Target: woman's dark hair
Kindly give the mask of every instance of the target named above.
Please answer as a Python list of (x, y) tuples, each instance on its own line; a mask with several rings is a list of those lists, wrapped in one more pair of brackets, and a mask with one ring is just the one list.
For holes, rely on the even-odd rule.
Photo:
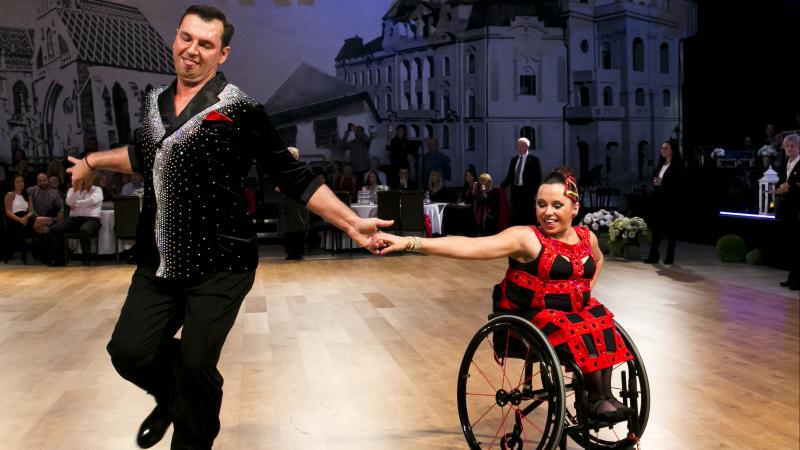
[[(475, 169), (473, 165), (471, 165), (464, 171), (471, 174), (473, 178), (473, 182), (477, 182), (478, 181), (478, 177)], [(463, 190), (467, 190), (472, 188), (471, 184), (470, 186), (467, 182), (465, 178)]]
[[(669, 145), (672, 150), (672, 157), (670, 165), (673, 167), (683, 167), (684, 165), (679, 147), (675, 141), (670, 139), (663, 142), (663, 144)], [(666, 158), (660, 155), (659, 161), (657, 167), (660, 168), (666, 163)]]
[[(566, 186), (568, 177), (570, 177), (575, 181), (575, 175), (573, 171), (569, 168), (565, 166), (559, 166), (554, 169), (551, 173), (544, 177), (542, 184), (562, 184)], [(572, 186), (577, 193), (577, 182)]]
[(16, 183), (16, 179), (19, 178), (23, 180), (23, 188), (21, 194), (21, 195), (25, 201), (29, 201), (29, 196), (26, 187), (24, 186), (25, 180), (24, 176), (20, 175), (21, 174), (16, 174), (13, 178), (11, 189), (12, 193), (14, 190), (14, 184)]
[(231, 41), (235, 31), (234, 25), (228, 21), (226, 15), (221, 10), (209, 5), (191, 5), (185, 10), (184, 14), (180, 17), (179, 25), (187, 15), (196, 15), (206, 22), (210, 22), (217, 19), (223, 23), (222, 43), (222, 47), (228, 47)]

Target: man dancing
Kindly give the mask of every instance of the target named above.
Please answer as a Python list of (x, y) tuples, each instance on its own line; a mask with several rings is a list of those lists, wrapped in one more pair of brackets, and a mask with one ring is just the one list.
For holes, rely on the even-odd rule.
[[(172, 49), (177, 78), (171, 85), (149, 92), (140, 141), (126, 147), (91, 154), (83, 159), (70, 158), (73, 186), (92, 179), (96, 169), (142, 173), (144, 184), (143, 204), (137, 232), (136, 259), (138, 264), (119, 318), (107, 348), (113, 364), (120, 375), (153, 395), (158, 405), (142, 424), (136, 441), (141, 448), (153, 447), (163, 436), (170, 423), (174, 423), (172, 449), (209, 449), (218, 433), (223, 379), (216, 367), (225, 340), (243, 300), (253, 285), (258, 258), (258, 250), (244, 192), (245, 177), (254, 160), (276, 183), (283, 193), (304, 203), (308, 208), (343, 230), (361, 246), (371, 246), (371, 234), (392, 222), (359, 218), (287, 151), (263, 108), (216, 70), (228, 58), (234, 27), (220, 10), (203, 4), (189, 7), (181, 18)], [(173, 338), (182, 326), (181, 340)]]

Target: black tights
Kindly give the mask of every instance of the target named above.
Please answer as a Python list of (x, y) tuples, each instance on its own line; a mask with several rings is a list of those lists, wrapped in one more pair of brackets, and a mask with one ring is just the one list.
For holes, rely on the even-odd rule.
[(590, 409), (595, 413), (603, 413), (616, 411), (625, 406), (615, 398), (611, 389), (611, 384), (612, 368), (607, 368), (593, 372), (584, 374), (584, 380), (588, 393), (588, 400), (590, 405)]

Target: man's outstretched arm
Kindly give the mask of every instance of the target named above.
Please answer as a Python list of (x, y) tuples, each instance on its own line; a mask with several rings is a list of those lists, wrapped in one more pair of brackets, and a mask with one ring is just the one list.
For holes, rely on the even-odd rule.
[(81, 159), (76, 158), (69, 156), (68, 161), (74, 165), (66, 170), (72, 175), (72, 185), (75, 190), (79, 190), (81, 181), (83, 181), (85, 186), (91, 186), (94, 179), (96, 170), (107, 170), (129, 174), (134, 171), (131, 162), (131, 158), (128, 147), (122, 147), (114, 149), (100, 152), (94, 152)]

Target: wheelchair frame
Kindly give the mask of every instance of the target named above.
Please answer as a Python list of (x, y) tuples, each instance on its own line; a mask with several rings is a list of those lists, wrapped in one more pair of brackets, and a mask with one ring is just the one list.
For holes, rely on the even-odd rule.
[[(649, 382), (640, 354), (625, 330), (615, 320), (615, 326), (634, 359), (614, 366), (615, 370), (620, 368), (621, 386), (618, 393), (623, 403), (638, 413), (621, 422), (606, 422), (588, 418), (588, 394), (584, 386), (582, 372), (572, 358), (561, 360), (545, 335), (526, 318), (514, 313), (490, 314), (490, 320), (480, 328), (470, 341), (459, 369), (457, 392), (458, 407), (462, 430), (471, 449), (493, 448), (496, 441), (501, 449), (524, 450), (523, 437), (527, 440), (526, 421), (535, 428), (540, 428), (526, 418), (542, 405), (547, 404), (546, 423), (541, 432), (543, 437), (536, 448), (540, 450), (567, 449), (567, 436), (585, 449), (620, 450), (634, 448), (645, 429), (649, 415)], [(494, 391), (495, 406), (501, 407), (502, 422), (488, 447), (484, 447), (473, 429), (489, 411), (484, 412), (475, 422), (471, 422), (467, 401), (469, 395), (488, 395), (468, 393), (467, 383), (470, 377), (470, 369), (472, 365)], [(501, 390), (495, 387), (473, 359), (483, 341), (490, 338), (494, 360), (502, 369)], [(513, 359), (522, 360), (524, 381), (511, 388), (513, 383), (506, 375), (506, 362)], [(613, 426), (626, 421), (628, 434), (620, 439)], [(599, 429), (610, 427), (617, 440), (600, 438)], [(498, 338), (505, 341), (504, 354), (498, 355)], [(575, 392), (573, 408), (567, 405), (568, 392)], [(532, 389), (534, 379), (541, 378), (542, 389)], [(514, 425), (505, 422), (513, 409)], [(525, 408), (518, 408), (524, 401), (531, 401)], [(570, 373), (569, 382), (565, 382), (565, 372)], [(509, 390), (505, 390), (505, 381), (509, 381)], [(508, 405), (510, 411), (502, 413)], [(591, 434), (592, 429), (597, 432), (596, 436)], [(534, 374), (536, 363), (539, 370)]]

